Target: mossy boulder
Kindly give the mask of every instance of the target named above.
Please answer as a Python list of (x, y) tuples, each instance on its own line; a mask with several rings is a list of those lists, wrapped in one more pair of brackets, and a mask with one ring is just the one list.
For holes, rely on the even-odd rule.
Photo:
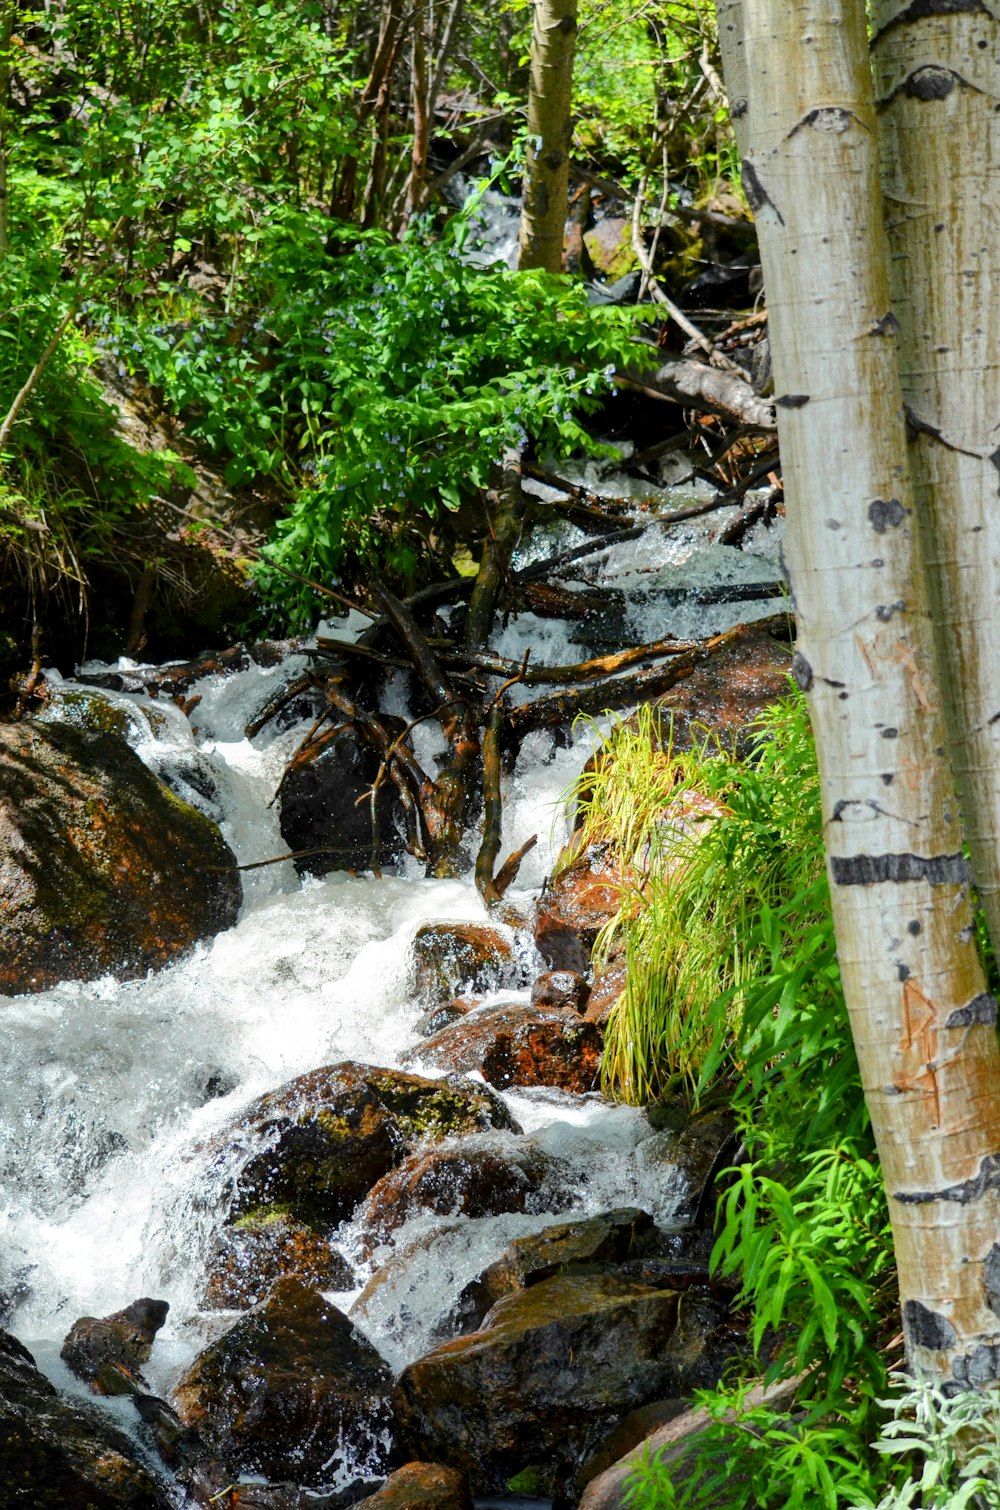
[(346, 1217), (377, 1181), (424, 1143), (432, 1143), (448, 1135), (483, 1131), (492, 1127), (518, 1131), (503, 1102), (486, 1086), (455, 1078), (437, 1080), (349, 1061), (305, 1074), (253, 1103), (221, 1140), (219, 1158), (226, 1163), (233, 1146), (253, 1149), (237, 1176), (231, 1218), (275, 1208), (311, 1225), (327, 1226)]
[(390, 1475), (381, 1489), (361, 1502), (357, 1510), (472, 1510), (472, 1501), (466, 1476), (441, 1464), (413, 1462), (405, 1465)]
[(222, 1471), (221, 1489), (231, 1478), (256, 1473), (306, 1486), (321, 1486), (350, 1476), (371, 1477), (385, 1470), (391, 1412), (392, 1371), (376, 1350), (342, 1313), (314, 1290), (292, 1277), (277, 1281), (266, 1302), (238, 1320), (225, 1335), (201, 1353), (175, 1390), (173, 1401), (184, 1424), (199, 1436), (205, 1458)]
[(77, 1506), (92, 1510), (167, 1510), (174, 1501), (137, 1459), (134, 1444), (97, 1409), (62, 1397), (37, 1368), (29, 1351), (11, 1335), (0, 1331), (0, 1502), (5, 1510), (64, 1510)]
[(343, 1291), (353, 1288), (355, 1281), (350, 1264), (321, 1234), (280, 1212), (248, 1215), (219, 1234), (209, 1258), (202, 1303), (209, 1309), (247, 1310), (264, 1299), (277, 1279), (291, 1275), (323, 1291)]
[(0, 993), (40, 992), (65, 979), (90, 980), (109, 973), (129, 979), (165, 965), (199, 941), (235, 923), (241, 900), (241, 883), (233, 854), (212, 822), (168, 790), (142, 763), (111, 718), (107, 726), (46, 721), (0, 726)]

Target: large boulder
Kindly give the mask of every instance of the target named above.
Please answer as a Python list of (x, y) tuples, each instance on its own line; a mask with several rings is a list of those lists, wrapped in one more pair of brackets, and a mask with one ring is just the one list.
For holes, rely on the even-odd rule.
[(396, 826), (397, 802), (393, 782), (384, 780), (377, 790), (374, 828), (370, 801), (359, 800), (372, 790), (381, 764), (381, 756), (352, 729), (339, 729), (319, 738), (295, 757), (282, 782), (280, 801), (280, 823), (282, 836), (292, 852), (300, 855), (295, 862), (299, 872), (322, 876), (334, 870), (363, 868), (390, 863), (402, 853), (403, 843)]
[(567, 1204), (571, 1198), (564, 1164), (530, 1144), (503, 1147), (465, 1143), (412, 1156), (377, 1183), (369, 1193), (358, 1215), (366, 1254), (383, 1244), (411, 1217), (421, 1212), (475, 1218), (510, 1212), (537, 1214)]
[(468, 1473), (475, 1491), (501, 1490), (513, 1476), (531, 1467), (549, 1467), (565, 1480), (622, 1416), (643, 1403), (681, 1393), (683, 1371), (672, 1350), (679, 1314), (679, 1295), (614, 1275), (559, 1275), (500, 1301), (487, 1315), (481, 1331), (444, 1343), (403, 1370), (394, 1394), (402, 1441), (415, 1455), (445, 1462)]
[(386, 1463), (386, 1443), (392, 1418), (390, 1403), (392, 1372), (376, 1350), (338, 1309), (295, 1278), (279, 1279), (266, 1302), (240, 1319), (224, 1336), (201, 1353), (175, 1390), (173, 1399), (182, 1421), (199, 1436), (206, 1458), (218, 1467), (221, 1488), (241, 1474), (260, 1473), (272, 1479), (319, 1487), (350, 1475), (364, 1477), (382, 1473)]
[(41, 991), (65, 979), (93, 979), (109, 972), (129, 979), (165, 964), (200, 940), (234, 924), (242, 896), (235, 859), (213, 823), (173, 794), (147, 770), (117, 727), (80, 727), (54, 721), (0, 725), (0, 993)]
[(234, 1218), (277, 1208), (310, 1225), (330, 1225), (346, 1217), (371, 1187), (418, 1146), (454, 1134), (482, 1131), (491, 1127), (518, 1130), (501, 1100), (485, 1086), (456, 1079), (435, 1080), (349, 1061), (305, 1074), (254, 1102), (220, 1141), (219, 1161), (228, 1166), (234, 1147), (252, 1149), (236, 1178), (230, 1213)]
[(433, 1035), (415, 1048), (409, 1057), (434, 1068), (455, 1072), (479, 1071), (490, 1084), (502, 1090), (512, 1086), (550, 1086), (577, 1093), (590, 1091), (598, 1084), (603, 1032), (597, 1024), (581, 1018), (577, 1011), (558, 1008), (540, 1008), (519, 1003), (504, 1003), (472, 1012)]
[(66, 1510), (77, 1506), (92, 1510), (167, 1510), (174, 1501), (137, 1458), (134, 1444), (110, 1423), (98, 1406), (89, 1407), (62, 1397), (36, 1367), (29, 1351), (11, 1335), (0, 1331), (0, 1505), (5, 1510)]

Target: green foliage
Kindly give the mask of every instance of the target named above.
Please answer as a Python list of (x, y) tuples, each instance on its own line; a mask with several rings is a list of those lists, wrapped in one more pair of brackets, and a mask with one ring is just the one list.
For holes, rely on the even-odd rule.
[[(874, 1444), (878, 1453), (904, 1461), (901, 1466), (915, 1465), (915, 1472), (889, 1487), (878, 1501), (877, 1510), (904, 1510), (919, 1505), (924, 1510), (1000, 1510), (1000, 1400), (994, 1392), (963, 1391), (948, 1397), (930, 1380), (898, 1374), (892, 1377), (898, 1392), (893, 1398), (879, 1402), (893, 1413)], [(869, 1510), (872, 1500), (862, 1499), (851, 1510)]]
[[(717, 1507), (723, 1484), (727, 1509), (854, 1505), (885, 1480), (879, 1460), (867, 1446), (886, 1379), (882, 1350), (896, 1305), (891, 1243), (884, 1194), (840, 984), (823, 856), (818, 776), (804, 699), (795, 695), (761, 717), (747, 759), (711, 744), (689, 755), (675, 755), (654, 723), (616, 730), (592, 792), (583, 796), (586, 834), (606, 837), (625, 861), (622, 909), (603, 942), (606, 951), (623, 938), (633, 978), (609, 1025), (604, 1072), (609, 1086), (631, 1099), (685, 1076), (697, 1097), (718, 1088), (734, 1106), (744, 1151), (721, 1199), (713, 1266), (743, 1284), (736, 1304), (749, 1315), (750, 1339), (765, 1382), (804, 1373), (792, 1418), (750, 1403), (740, 1382), (700, 1397), (712, 1420), (698, 1443), (696, 1467), (675, 1487), (663, 1459), (648, 1459), (633, 1477), (630, 1503), (639, 1510), (662, 1506)], [(627, 799), (609, 805), (601, 794), (614, 785), (616, 757), (621, 758), (626, 791), (642, 787), (641, 769), (654, 771), (637, 826), (624, 817)], [(679, 794), (688, 810), (707, 814), (685, 830), (675, 819)]]
[(165, 395), (192, 434), (227, 459), (227, 480), (236, 485), (261, 474), (272, 476), (289, 497), (289, 510), (268, 550), (261, 583), (290, 619), (305, 622), (315, 615), (315, 594), (301, 579), (331, 581), (345, 562), (373, 561), (403, 577), (413, 568), (430, 526), (486, 485), (504, 447), (532, 440), (559, 453), (591, 445), (578, 416), (596, 407), (609, 385), (598, 375), (630, 352), (631, 317), (620, 310), (590, 310), (581, 287), (540, 274), (469, 268), (458, 257), (468, 221), (459, 216), (440, 237), (414, 233), (400, 244), (379, 233), (340, 233), (343, 250), (333, 257), (326, 248), (331, 226), (321, 213), (284, 208), (264, 218), (242, 278), (238, 311), (208, 323), (192, 302), (184, 319), (167, 323), (152, 305), (109, 322), (117, 354)]

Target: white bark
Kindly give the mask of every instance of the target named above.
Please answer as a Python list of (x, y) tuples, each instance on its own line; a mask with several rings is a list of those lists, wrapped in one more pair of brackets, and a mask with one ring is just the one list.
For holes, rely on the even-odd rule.
[(1000, 1058), (995, 1031), (996, 1005), (987, 994), (972, 935), (968, 889), (934, 661), (933, 638), (914, 514), (882, 229), (876, 130), (863, 0), (744, 0), (744, 44), (749, 96), (744, 182), (756, 216), (766, 283), (788, 516), (787, 559), (798, 624), (797, 677), (809, 693), (820, 761), (828, 858), (840, 966), (865, 1088), (889, 1197), (910, 1361), (952, 1383), (987, 1385), (1000, 1378)]
[(1000, 659), (996, 647), (996, 598), (1000, 572), (1000, 192), (1000, 6), (976, 0), (917, 5), (910, 0), (878, 0), (873, 7), (875, 71), (887, 233), (892, 257), (893, 308), (899, 318), (902, 388), (913, 426), (916, 493), (931, 576), (955, 770), (973, 862), (995, 945), (1000, 949)]

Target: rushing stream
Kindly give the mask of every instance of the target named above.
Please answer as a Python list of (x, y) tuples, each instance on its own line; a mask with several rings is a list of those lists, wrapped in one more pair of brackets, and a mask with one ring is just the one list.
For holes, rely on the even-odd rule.
[[(415, 932), (427, 920), (486, 920), (472, 880), (428, 880), (411, 860), (400, 873), (380, 880), (343, 874), (301, 882), (289, 862), (244, 872), (244, 906), (238, 925), (165, 970), (140, 981), (76, 983), (2, 1002), (5, 1073), (0, 1091), (0, 1301), (12, 1329), (64, 1387), (70, 1377), (58, 1362), (59, 1345), (76, 1317), (106, 1315), (144, 1294), (165, 1298), (172, 1308), (146, 1371), (153, 1389), (164, 1395), (220, 1323), (198, 1309), (204, 1256), (220, 1219), (217, 1192), (227, 1175), (210, 1143), (255, 1097), (304, 1072), (348, 1058), (394, 1068), (418, 1041), (409, 952)], [(106, 694), (128, 711), (133, 741), (144, 761), (216, 819), (242, 864), (285, 853), (272, 800), (285, 762), (305, 730), (269, 726), (250, 744), (243, 727), (296, 668), (287, 663), (199, 681), (201, 700), (188, 717), (175, 704), (137, 694)], [(552, 1210), (594, 1212), (632, 1203), (668, 1222), (681, 1191), (641, 1157), (651, 1126), (640, 1111), (553, 1091), (530, 1090), (505, 1097), (526, 1136), (559, 1161)], [(406, 1263), (390, 1260), (384, 1282), (353, 1315), (395, 1369), (427, 1350), (458, 1291), (520, 1233), (552, 1223), (550, 1212), (455, 1221), (421, 1215), (395, 1235), (395, 1253), (412, 1250)], [(773, 602), (692, 608), (664, 589), (663, 572), (677, 573), (685, 561), (703, 580), (774, 580), (774, 541), (755, 555), (712, 545), (712, 516), (596, 556), (585, 564), (628, 594), (627, 630), (638, 639), (711, 632), (774, 610)], [(561, 796), (580, 769), (595, 735), (585, 729), (570, 748), (559, 748), (548, 734), (529, 735), (505, 795), (503, 853), (539, 835), (509, 900), (525, 914), (567, 832)], [(496, 646), (516, 656), (531, 642), (535, 661), (571, 661), (582, 653), (559, 626), (524, 615), (498, 634)], [(335, 1237), (363, 1284), (373, 1266), (359, 1261), (357, 1235), (347, 1221)], [(333, 1298), (345, 1310), (355, 1303), (358, 1291)], [(327, 625), (325, 633), (350, 633), (352, 625)], [(533, 949), (527, 931), (518, 946)]]

